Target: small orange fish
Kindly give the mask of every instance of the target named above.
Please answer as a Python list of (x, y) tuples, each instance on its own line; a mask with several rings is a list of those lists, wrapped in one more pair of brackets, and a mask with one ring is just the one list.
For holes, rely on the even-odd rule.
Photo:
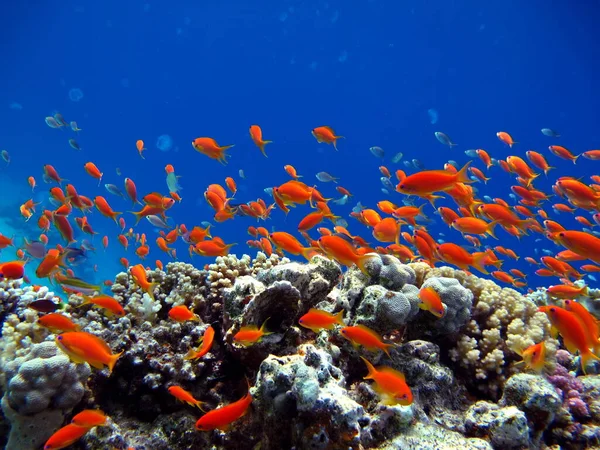
[(546, 292), (550, 296), (554, 298), (565, 299), (569, 299), (577, 297), (581, 295), (587, 295), (588, 291), (588, 287), (586, 286), (580, 287), (568, 285), (556, 285), (548, 287)]
[(515, 142), (510, 134), (506, 132), (502, 131), (496, 133), (498, 139), (507, 145), (512, 148), (512, 146), (516, 144), (518, 142)]
[(239, 344), (246, 347), (254, 344), (260, 341), (262, 337), (273, 333), (267, 332), (265, 327), (268, 320), (267, 318), (259, 329), (256, 325), (250, 325), (241, 327), (239, 331), (234, 335), (233, 340)]
[(541, 373), (547, 363), (546, 358), (547, 351), (546, 348), (545, 341), (530, 346), (523, 350), (515, 349), (513, 350), (521, 356), (522, 360), (516, 364), (525, 364), (526, 368), (530, 369), (538, 373)]
[(439, 318), (443, 317), (445, 312), (445, 308), (442, 302), (439, 294), (432, 286), (428, 287), (421, 288), (419, 293), (419, 297), (421, 301), (419, 304), (420, 309), (428, 311), (435, 316)]
[(343, 327), (340, 331), (343, 337), (351, 341), (355, 345), (361, 345), (372, 351), (378, 349), (383, 351), (390, 357), (389, 348), (394, 346), (391, 344), (385, 344), (377, 333), (364, 325), (358, 325), (352, 326)]
[(300, 175), (297, 175), (297, 171), (296, 170), (293, 166), (289, 165), (285, 165), (284, 168), (284, 169), (292, 178), (297, 179), (303, 176)]
[(84, 168), (89, 175), (94, 178), (99, 180), (99, 185), (100, 185), (103, 174), (97, 167), (94, 163), (90, 162), (87, 162), (84, 166)]
[(135, 283), (153, 299), (154, 299), (154, 290), (158, 284), (157, 282), (149, 282), (147, 278), (146, 271), (143, 265), (139, 264), (130, 268), (130, 272)]
[(562, 146), (556, 145), (550, 145), (549, 150), (555, 155), (563, 159), (572, 161), (574, 165), (575, 164), (580, 155), (574, 156), (569, 150)]
[(87, 427), (83, 427), (73, 424), (68, 424), (56, 431), (46, 442), (43, 448), (45, 450), (57, 450), (62, 449), (71, 445), (77, 441), (91, 429)]
[(271, 141), (266, 141), (262, 139), (262, 132), (261, 128), (257, 125), (252, 125), (249, 130), (252, 139), (256, 146), (257, 145), (264, 156), (267, 157), (267, 156), (264, 149), (265, 145), (266, 145), (273, 142)]
[(93, 297), (83, 295), (84, 301), (80, 306), (90, 304), (98, 307), (102, 309), (106, 312), (107, 316), (111, 317), (114, 313), (117, 317), (122, 317), (125, 315), (125, 311), (118, 301), (112, 297), (105, 295), (100, 294)]
[(103, 369), (106, 365), (111, 373), (118, 359), (124, 351), (114, 354), (106, 342), (94, 335), (86, 332), (76, 331), (72, 332), (68, 332), (58, 335), (55, 340), (58, 347), (62, 350), (76, 363), (86, 362), (97, 369)]
[(94, 203), (96, 207), (100, 212), (103, 216), (113, 219), (118, 225), (117, 216), (123, 213), (119, 212), (115, 212), (110, 206), (104, 197), (100, 196), (95, 196)]
[(248, 388), (247, 394), (239, 400), (237, 401), (217, 409), (210, 411), (199, 419), (196, 423), (195, 428), (200, 431), (207, 431), (215, 429), (226, 431), (229, 429), (232, 423), (245, 415), (253, 399)]
[(345, 137), (336, 135), (334, 131), (331, 127), (326, 126), (322, 126), (316, 128), (312, 130), (312, 135), (316, 138), (317, 142), (322, 143), (333, 144), (335, 150), (338, 150), (336, 145), (338, 139)]
[(227, 150), (235, 145), (231, 145), (220, 147), (214, 139), (206, 137), (201, 137), (196, 139), (191, 143), (194, 149), (212, 159), (216, 159), (223, 165), (227, 164), (227, 157), (226, 150)]
[(50, 313), (43, 316), (38, 319), (37, 323), (55, 333), (58, 333), (70, 331), (80, 331), (80, 326), (76, 324), (70, 319), (62, 314), (54, 313)]
[(36, 186), (36, 181), (34, 177), (33, 176), (29, 176), (28, 179), (28, 183), (32, 190), (33, 192)]
[(323, 329), (333, 329), (336, 324), (344, 326), (343, 317), (344, 311), (342, 310), (335, 315), (325, 311), (312, 308), (297, 321), (302, 326), (311, 330), (316, 333)]
[(365, 275), (370, 276), (366, 269), (366, 263), (370, 260), (377, 257), (377, 254), (367, 254), (363, 255), (359, 254), (351, 244), (343, 238), (338, 236), (333, 235), (331, 236), (321, 236), (318, 241), (318, 244), (326, 255), (341, 264), (349, 267), (355, 264)]
[(100, 410), (91, 410), (90, 409), (81, 411), (72, 418), (71, 423), (78, 426), (90, 428), (98, 426), (105, 426), (107, 421), (107, 416)]
[(405, 406), (413, 404), (413, 396), (411, 391), (405, 380), (404, 374), (388, 366), (384, 366), (374, 367), (366, 358), (361, 357), (367, 367), (368, 373), (363, 379), (371, 379), (375, 382), (378, 392), (381, 394), (384, 404), (389, 405), (399, 404)]
[(136, 147), (141, 158), (144, 159), (146, 158), (143, 155), (143, 151), (147, 150), (144, 146), (144, 141), (140, 139), (136, 141)]
[(191, 393), (185, 390), (179, 386), (172, 386), (168, 388), (169, 393), (179, 400), (192, 406), (197, 407), (202, 410), (202, 401), (195, 399)]
[(184, 322), (190, 320), (195, 320), (200, 321), (199, 317), (191, 311), (190, 311), (188, 307), (184, 305), (180, 305), (171, 308), (168, 314), (170, 318), (178, 322)]
[(205, 331), (201, 340), (201, 345), (196, 349), (190, 349), (183, 359), (187, 360), (198, 359), (202, 357), (207, 354), (210, 350), (213, 344), (215, 335), (215, 331), (212, 326), (209, 325)]

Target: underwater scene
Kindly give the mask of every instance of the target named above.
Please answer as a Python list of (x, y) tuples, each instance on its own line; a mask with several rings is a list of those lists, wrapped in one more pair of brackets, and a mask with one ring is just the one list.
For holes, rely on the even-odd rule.
[(180, 1), (128, 0), (42, 2), (25, 0), (0, 4), (0, 124), (0, 448), (11, 450), (168, 450), (201, 449), (249, 450), (444, 449), (479, 450), (600, 448), (600, 90), (596, 77), (600, 70), (600, 2), (403, 1), (379, 0)]

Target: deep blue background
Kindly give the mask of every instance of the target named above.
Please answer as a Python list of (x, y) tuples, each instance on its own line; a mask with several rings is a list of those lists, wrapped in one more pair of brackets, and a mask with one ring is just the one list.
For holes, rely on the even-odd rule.
[[(201, 197), (207, 185), (233, 175), (240, 186), (240, 202), (266, 196), (262, 189), (288, 180), (282, 165), (292, 163), (310, 184), (318, 171), (329, 171), (368, 208), (383, 198), (377, 167), (382, 163), (370, 154), (368, 147), (382, 146), (389, 158), (401, 150), (407, 159), (420, 158), (428, 168), (439, 168), (449, 159), (467, 162), (464, 150), (481, 147), (498, 159), (532, 149), (542, 152), (557, 169), (536, 185), (548, 192), (557, 175), (592, 175), (600, 163), (582, 160), (575, 166), (548, 153), (547, 145), (560, 142), (576, 153), (600, 147), (600, 94), (597, 81), (600, 70), (599, 2), (573, 2), (387, 1), (269, 1), (147, 2), (130, 0), (94, 2), (3, 2), (0, 8), (0, 148), (11, 152), (11, 166), (0, 168), (2, 232), (37, 236), (33, 219), (24, 229), (17, 207), (30, 197), (26, 177), (33, 174), (38, 181), (37, 198), (45, 198), (49, 186), (41, 181), (41, 167), (51, 163), (86, 196), (104, 195), (118, 211), (128, 211), (131, 205), (105, 192), (83, 171), (84, 162), (93, 161), (104, 173), (103, 182), (121, 185), (125, 176), (133, 177), (141, 194), (156, 190), (166, 193), (164, 165), (171, 162), (181, 177), (183, 202), (172, 209), (173, 222), (191, 226), (213, 217)], [(124, 253), (116, 241), (116, 225), (94, 213), (89, 220), (94, 228), (112, 239), (108, 253), (91, 258), (100, 267), (99, 279), (112, 278)], [(221, 145), (236, 144), (226, 167), (195, 152), (189, 143), (197, 136), (213, 136)], [(228, 242), (240, 242), (236, 253), (245, 253), (246, 227), (256, 223), (248, 218), (238, 218), (213, 229)], [(77, 138), (83, 150), (77, 153), (67, 143), (73, 132), (48, 128), (43, 118), (58, 111), (84, 129)], [(508, 198), (513, 179), (494, 166), (488, 186), (477, 185), (481, 195)], [(554, 249), (550, 242), (534, 242), (539, 236), (518, 241), (499, 229), (500, 244), (518, 249), (518, 254), (535, 256), (534, 247)], [(339, 152), (315, 142), (310, 130), (326, 124), (348, 138), (339, 142)], [(276, 210), (266, 227), (293, 232), (308, 208), (298, 208), (286, 218)], [(248, 127), (255, 123), (262, 127), (265, 139), (273, 140), (266, 160), (249, 139)], [(155, 233), (146, 223), (137, 230), (148, 232), (152, 248), (148, 262), (169, 260), (153, 244)], [(177, 148), (161, 153), (154, 144), (160, 134), (170, 134)], [(511, 151), (495, 138), (496, 131), (509, 131), (519, 143)], [(449, 150), (434, 139), (433, 131), (446, 132), (459, 145)], [(439, 232), (460, 243), (460, 236), (441, 223), (430, 227), (433, 235)], [(369, 238), (371, 232), (349, 218), (350, 230)], [(142, 161), (135, 150), (135, 140), (144, 139), (148, 148)], [(541, 135), (541, 127), (555, 128), (562, 136), (557, 140)], [(70, 88), (80, 88), (85, 96), (77, 103), (68, 98)], [(439, 123), (431, 125), (427, 112), (432, 107), (439, 112)], [(557, 218), (567, 226), (576, 226), (569, 214)], [(334, 186), (321, 186), (326, 195), (335, 196)], [(354, 204), (333, 210), (346, 214)], [(179, 243), (178, 252), (184, 258), (188, 250)], [(389, 199), (399, 203), (402, 197), (393, 192)], [(247, 180), (239, 180), (238, 169), (244, 169)], [(531, 286), (548, 282), (537, 278)], [(130, 247), (129, 260), (137, 262)]]

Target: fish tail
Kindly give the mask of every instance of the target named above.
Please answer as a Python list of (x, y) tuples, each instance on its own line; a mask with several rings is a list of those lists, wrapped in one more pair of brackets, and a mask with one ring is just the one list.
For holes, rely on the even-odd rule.
[(378, 254), (374, 253), (370, 253), (363, 255), (359, 256), (356, 262), (355, 263), (362, 273), (369, 277), (371, 276), (369, 272), (366, 269), (365, 264), (370, 260), (376, 257), (378, 257)]
[(260, 328), (260, 332), (261, 331), (263, 335), (268, 335), (273, 333), (271, 332), (266, 331), (266, 324), (270, 317), (268, 317), (263, 323)]
[(493, 237), (494, 239), (498, 239), (495, 234), (494, 231), (495, 226), (498, 224), (498, 220), (488, 223), (486, 230), (486, 233)]
[(484, 262), (485, 258), (489, 255), (485, 252), (480, 253), (482, 254), (476, 256), (474, 259), (472, 266), (476, 268), (479, 272), (486, 274), (488, 274), (488, 272), (485, 268)]
[(197, 400), (192, 404), (201, 410), (202, 412), (206, 412), (202, 407), (203, 402), (199, 401), (201, 400)]
[[(345, 326), (345, 324), (343, 320), (344, 310), (342, 309), (335, 315), (336, 321), (339, 325)], [(599, 344), (600, 346), (600, 343)]]
[(466, 183), (473, 183), (473, 180), (471, 180), (468, 173), (468, 169), (471, 164), (472, 161), (468, 161), (456, 174), (456, 180), (457, 182)]
[(121, 353), (111, 355), (109, 361), (107, 365), (110, 372), (112, 372), (113, 369), (116, 363), (119, 358), (124, 352), (124, 351), (119, 352)]
[(315, 255), (320, 254), (319, 249), (318, 249), (314, 247), (306, 247), (301, 250), (301, 254), (308, 260), (306, 261), (310, 261)]
[(183, 359), (186, 360), (191, 360), (196, 358), (197, 352), (197, 351), (192, 348), (190, 348), (188, 352), (186, 354)]
[(587, 348), (582, 352), (580, 349), (580, 357), (582, 370), (585, 375), (587, 375), (586, 368), (589, 363), (593, 360), (595, 360), (600, 361), (600, 357), (597, 356), (593, 353)]
[(272, 143), (272, 141), (262, 141), (259, 146), (259, 148), (262, 154), (267, 158), (269, 158), (268, 157), (265, 151), (265, 146), (268, 144)]
[(134, 211), (127, 211), (133, 214), (136, 218), (135, 226), (136, 224), (137, 226), (142, 217), (141, 213)]
[(574, 156), (573, 160), (572, 158), (573, 164), (576, 164), (577, 159), (582, 155), (580, 154), (581, 155)]
[(363, 378), (365, 379), (373, 379), (374, 375), (376, 375), (377, 371), (373, 365), (365, 358), (361, 356), (360, 358), (363, 360), (366, 365), (368, 370), (368, 374)]

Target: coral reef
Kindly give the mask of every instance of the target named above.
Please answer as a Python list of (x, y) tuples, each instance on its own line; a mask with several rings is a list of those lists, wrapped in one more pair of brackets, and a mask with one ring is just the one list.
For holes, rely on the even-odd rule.
[[(578, 362), (550, 336), (550, 325), (533, 300), (489, 281), (448, 267), (432, 268), (422, 262), (406, 265), (387, 254), (367, 261), (366, 274), (354, 267), (345, 271), (325, 257), (316, 256), (306, 265), (259, 253), (256, 258), (224, 256), (202, 269), (178, 261), (145, 273), (155, 289), (149, 294), (142, 291), (127, 272), (118, 275), (112, 288), (114, 298), (125, 307), (125, 317), (108, 317), (100, 309), (78, 308), (83, 299), (73, 295), (63, 312), (84, 330), (104, 340), (114, 353), (123, 351), (112, 373), (72, 362), (54, 345), (52, 333), (36, 324), (39, 313), (26, 306), (33, 298), (50, 298), (54, 295), (45, 288), (35, 291), (18, 283), (0, 284), (2, 335), (0, 361), (3, 392), (2, 409), (11, 426), (10, 448), (35, 448), (74, 413), (85, 408), (100, 408), (110, 416), (109, 425), (92, 429), (74, 448), (99, 449), (151, 448), (157, 450), (193, 448), (251, 449), (260, 443), (261, 449), (390, 448), (450, 448), (483, 449), (540, 448), (545, 442), (571, 449), (594, 444), (600, 434), (599, 376), (577, 377)], [(388, 354), (354, 346), (335, 327), (315, 332), (298, 325), (298, 319), (313, 307), (335, 314), (344, 309), (344, 324), (368, 326), (392, 344)], [(247, 378), (253, 400), (249, 412), (226, 431), (196, 431), (193, 425), (204, 412), (176, 400), (167, 389), (178, 385), (200, 400), (207, 411), (231, 404), (245, 396)], [(367, 366), (360, 356), (378, 367), (385, 366), (402, 373), (414, 401), (407, 405), (383, 403), (378, 385), (366, 377)], [(543, 373), (527, 373), (517, 352), (545, 340), (548, 360)], [(441, 319), (420, 308), (419, 291), (430, 286), (438, 293), (446, 311)], [(244, 327), (265, 325), (269, 333), (250, 346), (239, 345), (232, 337)], [(200, 359), (186, 359), (187, 351), (196, 347), (210, 325), (215, 331), (214, 343)], [(179, 322), (169, 318), (169, 309), (183, 304), (193, 312), (195, 319)], [(39, 426), (33, 431), (26, 427), (33, 419)]]

